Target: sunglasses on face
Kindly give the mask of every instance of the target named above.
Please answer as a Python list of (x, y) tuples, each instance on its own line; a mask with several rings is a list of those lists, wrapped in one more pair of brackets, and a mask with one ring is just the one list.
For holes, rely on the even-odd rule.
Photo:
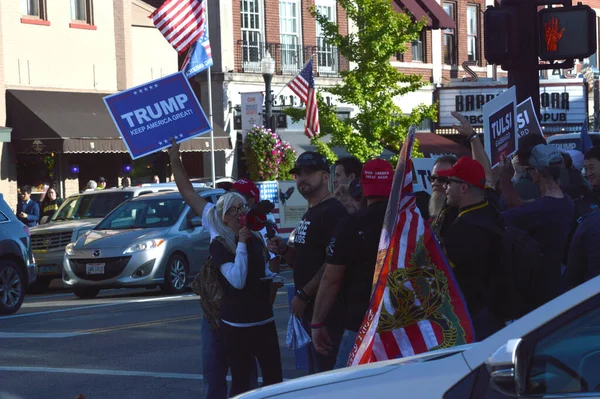
[(433, 184), (433, 183), (437, 182), (441, 184), (445, 184), (448, 180), (448, 178), (446, 177), (441, 177), (434, 175), (430, 175), (427, 177), (429, 182)]
[(468, 184), (466, 185), (471, 186), (470, 184), (466, 182), (459, 179), (456, 179), (448, 178), (446, 182), (443, 184), (448, 185), (450, 185), (451, 183), (464, 184)]
[(249, 208), (247, 204), (242, 204), (240, 205), (235, 207), (231, 207), (228, 211), (229, 212), (235, 214), (245, 213)]

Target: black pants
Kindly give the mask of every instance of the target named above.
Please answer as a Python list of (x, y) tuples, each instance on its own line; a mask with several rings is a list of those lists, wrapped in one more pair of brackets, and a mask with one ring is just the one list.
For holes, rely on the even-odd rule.
[[(328, 326), (327, 328), (329, 336), (333, 343), (332, 345), (332, 349), (329, 355), (324, 355), (316, 351), (312, 342), (312, 340), (308, 345), (308, 373), (313, 374), (333, 370), (336, 363), (339, 348), (344, 331), (343, 325), (340, 323), (332, 323), (338, 325), (337, 327)], [(314, 310), (311, 303), (305, 310), (302, 320), (302, 324), (309, 335), (312, 334), (311, 324)]]
[(263, 380), (262, 386), (271, 385), (282, 381), (282, 369), (278, 337), (275, 323), (271, 322), (260, 326), (248, 327), (233, 327), (221, 321), (219, 329), (227, 352), (232, 376), (232, 383), (230, 397), (246, 392), (252, 389), (249, 385), (252, 363), (257, 359), (260, 366)]

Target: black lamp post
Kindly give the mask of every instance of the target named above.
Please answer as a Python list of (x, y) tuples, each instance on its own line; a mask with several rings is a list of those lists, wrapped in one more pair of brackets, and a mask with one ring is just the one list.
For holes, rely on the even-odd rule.
[(268, 51), (267, 51), (261, 61), (261, 69), (263, 77), (265, 84), (265, 95), (266, 119), (265, 124), (268, 129), (274, 130), (274, 127), (272, 125), (272, 104), (271, 83), (275, 70), (275, 63), (274, 59), (270, 55)]

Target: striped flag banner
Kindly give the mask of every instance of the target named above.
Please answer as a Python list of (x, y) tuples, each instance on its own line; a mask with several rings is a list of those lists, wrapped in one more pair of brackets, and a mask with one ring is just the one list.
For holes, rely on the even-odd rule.
[(167, 0), (164, 4), (150, 15), (154, 24), (160, 31), (167, 40), (176, 50), (180, 54), (189, 48), (195, 42), (202, 37), (206, 26), (205, 21), (206, 16), (204, 0)]
[(402, 147), (394, 178), (393, 186), (380, 239), (371, 301), (348, 361), (350, 366), (409, 356), (429, 351), (473, 342), (474, 336), (472, 324), (463, 298), (447, 260), (429, 227), (418, 210), (413, 192), (411, 152), (415, 137), (415, 127), (411, 126), (409, 133)]
[(314, 81), (313, 62), (311, 58), (304, 66), (300, 73), (293, 78), (288, 84), (288, 87), (299, 97), (302, 102), (306, 104), (305, 129), (305, 134), (310, 138), (316, 137), (319, 133), (320, 125), (317, 100), (317, 94)]

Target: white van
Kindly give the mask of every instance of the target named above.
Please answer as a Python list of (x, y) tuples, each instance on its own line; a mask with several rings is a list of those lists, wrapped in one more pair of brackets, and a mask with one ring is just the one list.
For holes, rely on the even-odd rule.
[[(566, 133), (564, 134), (558, 134), (551, 136), (547, 138), (547, 143), (557, 146), (560, 150), (574, 150), (581, 151), (581, 146), (580, 133)], [(600, 132), (589, 132), (590, 138), (600, 138)]]

